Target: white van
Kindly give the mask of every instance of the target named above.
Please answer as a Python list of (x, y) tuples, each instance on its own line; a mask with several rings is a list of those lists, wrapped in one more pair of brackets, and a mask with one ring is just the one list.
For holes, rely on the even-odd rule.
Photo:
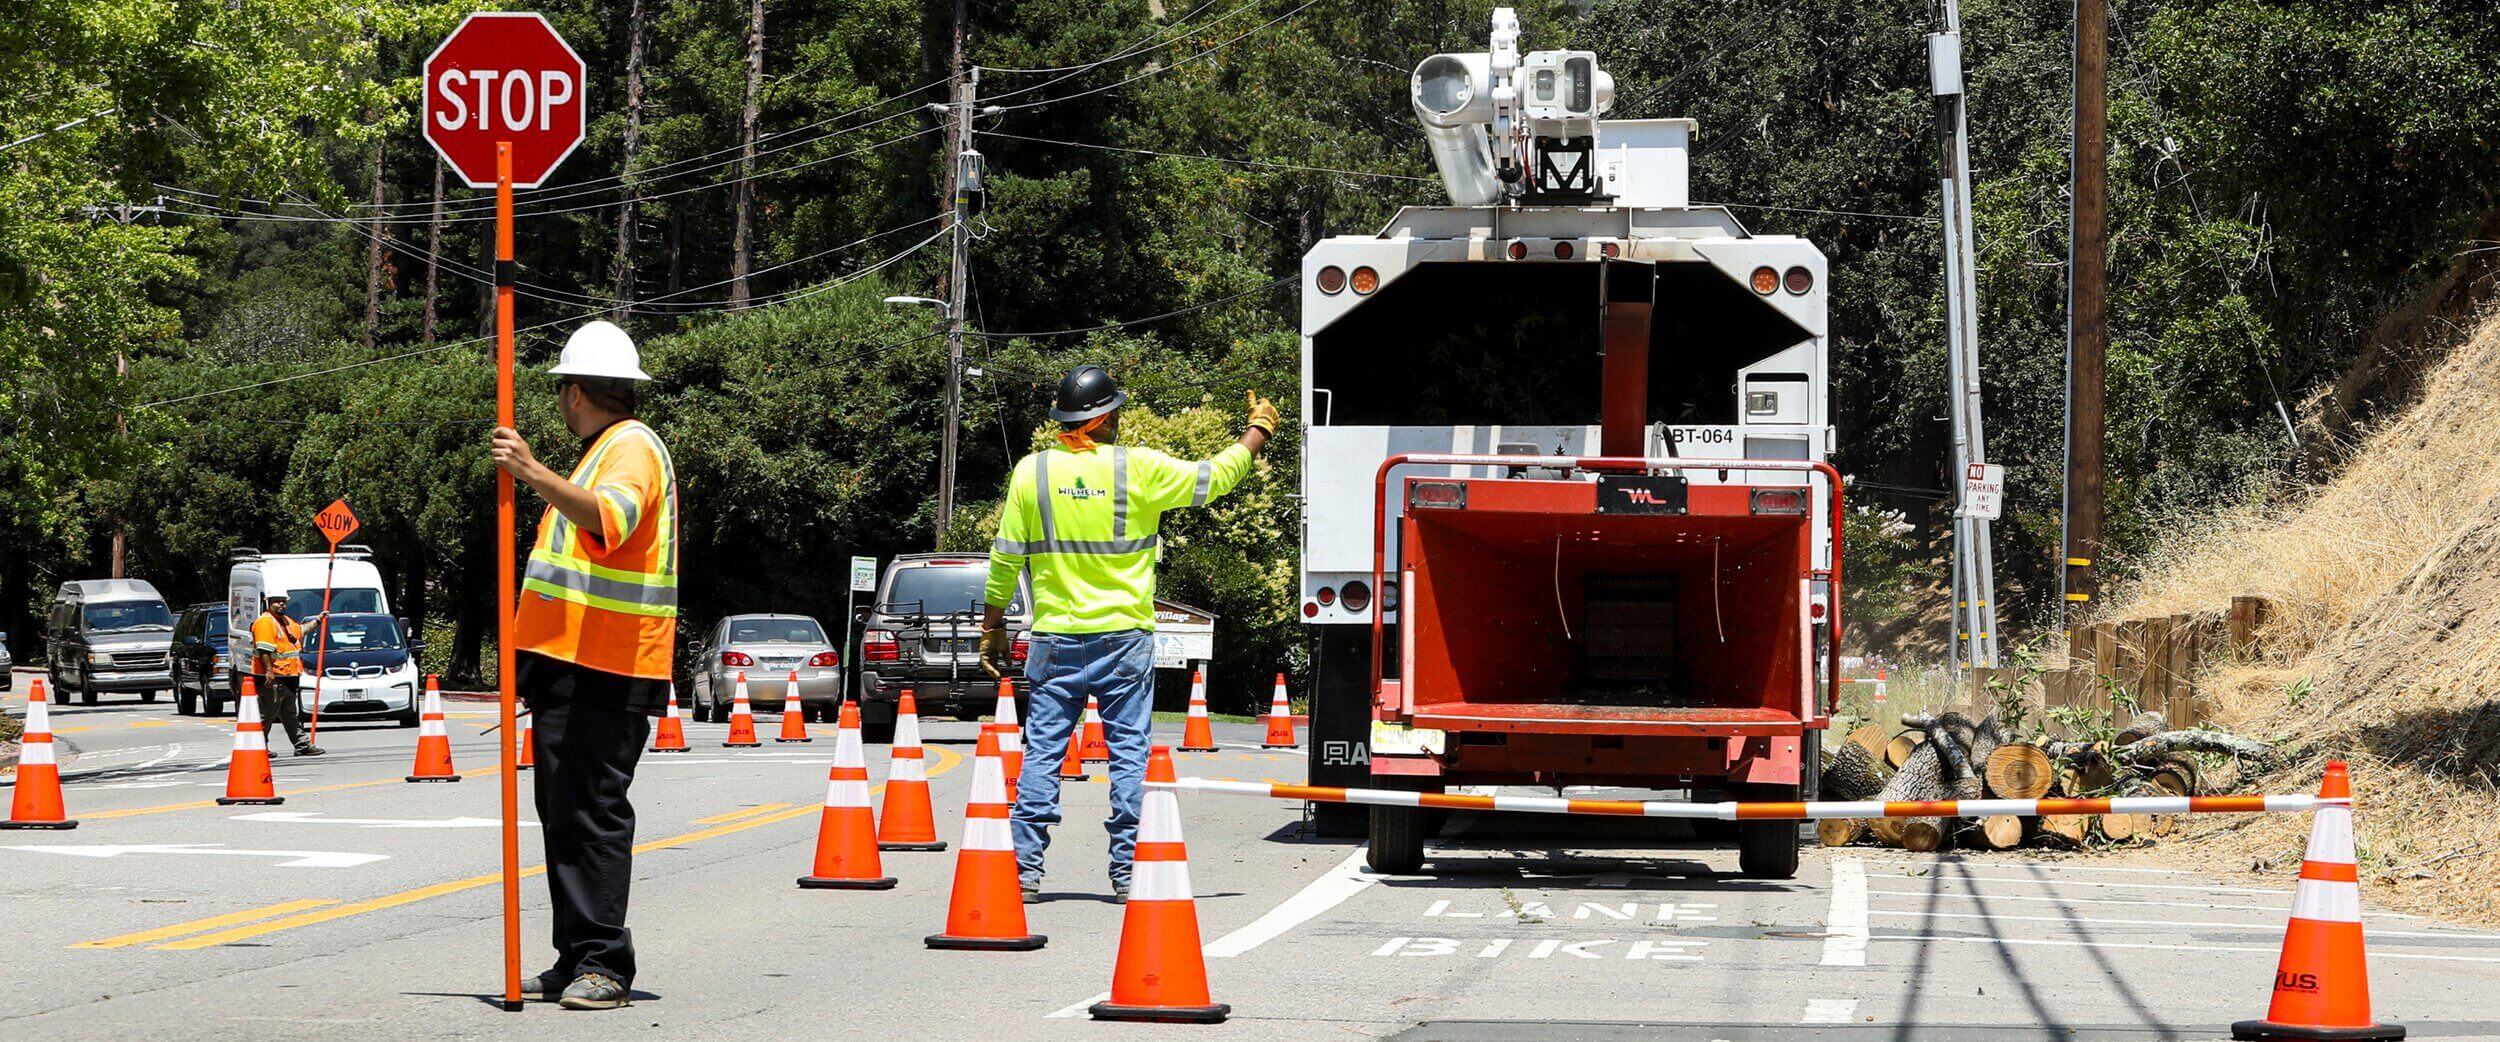
[(317, 631), (313, 622), (323, 612), (325, 587), (328, 592), (328, 610), (334, 615), (391, 615), (391, 607), (379, 572), (368, 546), (347, 543), (334, 558), (324, 553), (268, 554), (246, 548), (233, 553), (228, 596), (228, 660), (232, 676), (241, 677), (250, 674), (253, 624), (263, 612), (263, 596), (278, 591), (289, 596), (288, 614), (305, 625), (302, 696), (308, 713), (318, 692), (323, 715), (392, 716), (410, 724), (416, 722), (422, 685), (412, 655), (406, 664), (375, 676), (369, 667), (322, 664), (329, 676), (316, 674)]

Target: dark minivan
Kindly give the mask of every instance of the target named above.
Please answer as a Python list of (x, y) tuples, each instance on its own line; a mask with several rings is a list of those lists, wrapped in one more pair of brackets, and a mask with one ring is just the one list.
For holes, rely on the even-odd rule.
[(219, 601), (194, 604), (185, 609), (176, 621), (172, 651), (172, 683), (177, 714), (220, 716), (235, 695), (228, 663), (229, 618), (227, 604)]

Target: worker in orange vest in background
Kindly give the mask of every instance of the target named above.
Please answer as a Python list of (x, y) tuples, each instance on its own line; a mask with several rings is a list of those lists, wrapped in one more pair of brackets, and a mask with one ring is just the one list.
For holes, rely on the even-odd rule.
[(297, 756), (320, 756), (324, 751), (310, 743), (306, 735), (300, 692), (303, 638), (301, 624), (285, 612), (289, 599), (285, 593), (270, 593), (264, 597), (265, 611), (252, 624), (254, 652), (251, 661), (261, 716), (269, 726), (284, 728)]
[(631, 338), (614, 324), (593, 320), (571, 335), (554, 369), (559, 409), (570, 432), (586, 440), (581, 461), (568, 479), (538, 462), (519, 433), (499, 426), (491, 437), (494, 462), (548, 501), (527, 565), (512, 629), (516, 654), (515, 688), (533, 714), (534, 791), (545, 848), (557, 964), (524, 986), (527, 995), (575, 1009), (611, 1009), (627, 1004), (636, 967), (631, 932), (625, 925), (635, 819), (627, 793), (655, 716), (666, 710), (676, 629), (678, 495), (670, 455), (656, 432), (635, 417), (637, 384), (648, 379)]

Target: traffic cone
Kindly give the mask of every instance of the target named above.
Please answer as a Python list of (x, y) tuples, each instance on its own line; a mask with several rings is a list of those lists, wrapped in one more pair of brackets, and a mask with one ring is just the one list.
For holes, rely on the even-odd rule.
[(1109, 762), (1110, 756), (1097, 698), (1089, 694), (1082, 718), (1081, 741), (1080, 748), (1084, 762)]
[(1086, 781), (1091, 777), (1085, 769), (1082, 743), (1082, 727), (1071, 728), (1070, 738), (1063, 755), (1062, 766), (1057, 776), (1064, 781)]
[(2371, 1013), (2351, 820), (2349, 776), (2345, 762), (2329, 761), (2319, 794), (2322, 803), (2313, 812), (2313, 829), (2299, 876), (2267, 1018), (2233, 1024), (2234, 1040), (2403, 1039), (2407, 1032), (2403, 1026), (2376, 1023)]
[(797, 879), (800, 888), (873, 890), (892, 889), (898, 880), (883, 874), (870, 799), (857, 703), (845, 700), (840, 708), (834, 759), (830, 769), (812, 875)]
[(683, 712), (677, 700), (673, 682), (669, 685), (666, 715), (657, 722), (651, 752), (689, 752), (683, 728)]
[(428, 674), (425, 698), (422, 706), (420, 732), (417, 743), (413, 772), (405, 779), (409, 782), (457, 782), (462, 778), (454, 769), (440, 696), (438, 678)]
[(30, 679), (19, 763), (17, 770), (10, 819), (0, 823), (0, 828), (65, 830), (77, 827), (78, 821), (67, 818), (55, 750), (48, 722), (48, 704), (42, 678)]
[(1177, 775), (1169, 747), (1155, 745), (1150, 754), (1133, 869), (1135, 878), (1125, 907), (1123, 930), (1108, 1000), (1093, 1004), (1088, 1010), (1095, 1019), (1188, 1023), (1219, 1023), (1229, 1015), (1229, 1005), (1211, 1002), (1175, 790)]
[(997, 701), (994, 711), (994, 722), (987, 728), (997, 734), (1004, 772), (1007, 802), (1012, 806), (1018, 797), (1024, 750), (1021, 725), (1016, 708), (1012, 681), (1003, 677), (999, 682)]
[(534, 770), (534, 731), (531, 714), (525, 711), (520, 716), (518, 739), (518, 748), (515, 760), (515, 770)]
[(1047, 937), (1029, 933), (1018, 880), (1018, 868), (1008, 823), (1009, 815), (998, 731), (983, 731), (978, 740), (971, 793), (965, 816), (964, 841), (959, 849), (945, 932), (924, 938), (930, 948), (972, 950), (1032, 950), (1044, 947)]
[(738, 675), (731, 714), (729, 732), (721, 744), (725, 747), (742, 748), (757, 747), (761, 744), (756, 732), (749, 700), (747, 678), (742, 670)]
[(279, 805), (285, 799), (275, 794), (265, 731), (260, 717), (255, 682), (250, 676), (241, 678), (241, 691), (237, 703), (234, 744), (230, 756), (226, 794), (215, 801), (220, 805)]
[(776, 739), (776, 743), (813, 742), (806, 728), (804, 705), (799, 697), (797, 673), (793, 671), (789, 674), (788, 685), (784, 698), (780, 732)]
[(922, 748), (914, 694), (907, 688), (900, 695), (893, 738), (889, 750), (889, 765), (883, 810), (879, 818), (877, 838), (879, 849), (893, 851), (942, 851), (948, 846), (936, 836), (930, 792), (925, 777), (925, 752)]
[(1294, 748), (1298, 746), (1291, 714), (1284, 675), (1280, 672), (1277, 676), (1270, 710), (1266, 717), (1267, 732), (1261, 748)]
[(1205, 684), (1202, 670), (1193, 670), (1192, 686), (1188, 706), (1181, 751), (1214, 751), (1218, 748), (1213, 737), (1206, 699)]

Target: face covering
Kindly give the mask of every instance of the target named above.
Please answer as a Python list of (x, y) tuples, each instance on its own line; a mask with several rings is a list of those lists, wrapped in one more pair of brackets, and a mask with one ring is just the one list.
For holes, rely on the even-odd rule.
[(1057, 437), (1070, 452), (1085, 452), (1096, 448), (1097, 444), (1090, 436), (1090, 432), (1098, 428), (1109, 418), (1109, 413), (1086, 421), (1076, 428), (1060, 432)]

